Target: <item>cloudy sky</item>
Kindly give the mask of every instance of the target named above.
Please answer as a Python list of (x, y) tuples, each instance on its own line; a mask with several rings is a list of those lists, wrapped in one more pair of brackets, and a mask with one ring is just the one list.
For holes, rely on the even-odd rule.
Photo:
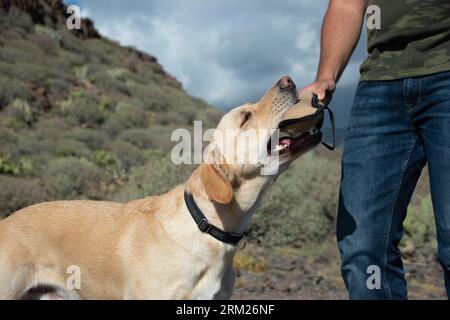
[[(135, 0), (131, 1), (113, 0), (67, 0), (66, 2), (80, 5), (83, 15), (93, 19), (98, 30), (105, 36), (118, 41), (124, 45), (132, 45), (157, 57), (166, 70), (180, 80), (187, 91), (191, 94), (202, 98), (213, 105), (225, 110), (248, 101), (257, 101), (270, 86), (283, 75), (288, 74), (292, 76), (299, 87), (303, 87), (314, 79), (319, 55), (320, 33), (321, 21), (327, 6), (328, 0), (179, 0)], [(359, 76), (359, 66), (366, 55), (364, 48), (365, 37), (364, 35), (340, 83), (332, 105), (336, 110), (339, 127), (346, 126), (353, 93)]]

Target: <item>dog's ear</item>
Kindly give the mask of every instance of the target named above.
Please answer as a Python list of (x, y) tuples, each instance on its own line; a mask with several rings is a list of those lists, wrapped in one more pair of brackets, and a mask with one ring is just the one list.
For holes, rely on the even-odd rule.
[(202, 183), (210, 200), (214, 201), (221, 204), (229, 204), (233, 198), (234, 195), (232, 186), (230, 182), (227, 178), (225, 172), (222, 172), (226, 165), (206, 164), (206, 163), (201, 166), (200, 171), (200, 175)]

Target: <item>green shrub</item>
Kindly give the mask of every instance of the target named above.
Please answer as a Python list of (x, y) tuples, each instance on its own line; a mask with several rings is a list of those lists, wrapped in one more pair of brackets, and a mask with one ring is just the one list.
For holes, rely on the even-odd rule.
[(70, 52), (77, 56), (82, 57), (87, 62), (99, 65), (108, 64), (109, 62), (108, 54), (106, 52), (93, 47), (95, 40), (84, 41), (84, 40), (75, 36), (71, 31), (66, 28), (62, 28), (57, 31), (61, 37), (60, 45), (64, 50), (62, 51)]
[(34, 27), (34, 25), (30, 15), (28, 13), (21, 10), (14, 6), (11, 6), (9, 10), (6, 15), (2, 15), (1, 23), (0, 25), (2, 29), (7, 28), (20, 28), (28, 33), (32, 31)]
[(19, 140), (15, 132), (8, 128), (0, 126), (0, 156), (5, 157), (5, 155), (7, 155), (9, 159), (19, 159), (21, 155), (21, 154), (18, 149), (18, 142)]
[(18, 80), (4, 77), (0, 75), (0, 111), (4, 107), (12, 102), (15, 98), (28, 99), (30, 95), (25, 84)]
[(148, 136), (151, 141), (151, 147), (162, 151), (166, 153), (169, 153), (177, 142), (172, 142), (171, 139), (172, 132), (178, 127), (174, 126), (151, 125), (146, 131)]
[(193, 125), (195, 120), (201, 120), (196, 111), (195, 108), (191, 108), (193, 109), (184, 109), (180, 110), (179, 114), (183, 119), (183, 123), (190, 126)]
[(434, 218), (433, 208), (430, 194), (427, 194), (420, 202), (418, 206), (409, 206), (407, 216), (404, 222), (404, 236), (402, 240), (402, 245), (412, 244), (414, 248), (420, 249), (421, 248), (428, 248), (427, 245), (432, 243), (434, 248), (436, 248), (436, 228)]
[(97, 150), (95, 151), (94, 152), (94, 161), (99, 167), (104, 168), (112, 167), (116, 167), (117, 163), (117, 161), (114, 155), (112, 155), (109, 151), (105, 150)]
[(14, 128), (22, 128), (31, 127), (36, 120), (36, 117), (27, 101), (17, 98), (7, 107), (6, 111), (9, 118), (9, 125)]
[(151, 148), (155, 148), (159, 147), (154, 138), (149, 130), (145, 129), (128, 129), (124, 131), (119, 135), (119, 139), (123, 140), (132, 144), (137, 147), (142, 149), (143, 148), (147, 149)]
[(82, 128), (75, 128), (64, 134), (65, 138), (82, 142), (86, 145), (92, 150), (102, 149), (108, 140), (108, 136), (104, 133), (100, 131), (92, 129)]
[(130, 71), (125, 68), (110, 68), (106, 70), (106, 75), (110, 77), (118, 80), (122, 82), (126, 82), (127, 76), (130, 75)]
[(0, 175), (0, 218), (8, 215), (20, 209), (30, 205), (46, 201), (50, 199), (48, 192), (45, 187), (35, 180), (23, 179)]
[(90, 75), (92, 71), (89, 65), (84, 65), (74, 68), (75, 74), (78, 80), (79, 79), (81, 81), (85, 81), (89, 80)]
[(18, 49), (13, 46), (9, 46), (4, 48), (0, 51), (0, 60), (4, 62), (10, 63), (12, 64), (16, 62), (28, 62), (32, 61), (32, 58), (28, 53)]
[(158, 125), (153, 125), (146, 129), (128, 129), (121, 132), (118, 139), (128, 142), (141, 149), (158, 149), (165, 152), (170, 152), (175, 144), (176, 143), (171, 141), (171, 135), (174, 128), (166, 126)]
[(117, 135), (122, 131), (126, 129), (125, 125), (116, 117), (114, 115), (110, 116), (108, 120), (103, 124), (102, 129), (106, 134), (113, 137)]
[(64, 139), (59, 139), (52, 149), (54, 155), (64, 157), (68, 157), (87, 158), (87, 159), (91, 158), (91, 153), (84, 143), (76, 140)]
[(108, 176), (109, 182), (113, 182), (116, 180), (121, 178), (121, 174), (118, 163), (117, 158), (110, 151), (106, 150), (96, 150), (93, 154), (93, 160), (96, 165), (103, 170), (104, 175)]
[(144, 83), (146, 84), (135, 84), (132, 89), (136, 97), (137, 97), (145, 103), (144, 107), (147, 110), (158, 112), (163, 112), (168, 111), (170, 107), (167, 100), (167, 93), (158, 86), (154, 84)]
[(62, 38), (58, 31), (52, 29), (44, 25), (38, 24), (37, 23), (34, 27), (34, 30), (35, 34), (42, 35), (44, 35), (48, 37), (53, 40), (53, 41), (59, 45), (61, 42)]
[(127, 69), (133, 73), (138, 73), (139, 69), (139, 60), (135, 54), (131, 54), (126, 58), (125, 62)]
[(20, 80), (26, 82), (31, 82), (43, 85), (49, 79), (64, 79), (72, 81), (73, 77), (70, 69), (70, 63), (65, 61), (60, 56), (53, 56), (49, 58), (48, 54), (41, 49), (41, 48), (26, 37), (22, 38), (10, 39), (5, 45), (7, 49), (1, 51), (0, 56), (2, 56), (0, 67), (1, 74), (8, 78)]
[(18, 142), (14, 147), (9, 149), (9, 154), (15, 157), (21, 157), (23, 156), (28, 157), (39, 154), (49, 152), (54, 149), (54, 144), (50, 140), (46, 140), (40, 139), (32, 134), (23, 133), (18, 135)]
[(187, 180), (194, 169), (194, 166), (176, 165), (173, 164), (169, 157), (161, 153), (153, 152), (148, 161), (144, 166), (134, 168), (130, 174), (128, 183), (116, 194), (115, 199), (117, 201), (128, 201), (141, 198), (152, 195), (164, 193), (177, 185)]
[(17, 142), (17, 138), (15, 134), (11, 129), (5, 128), (0, 127), (0, 140), (1, 142), (0, 147), (6, 144), (14, 144)]
[(70, 129), (70, 126), (65, 122), (63, 118), (57, 117), (42, 117), (34, 124), (33, 131), (29, 133), (30, 137), (41, 142), (55, 143), (60, 138), (62, 134)]
[(262, 205), (257, 211), (253, 220), (251, 236), (255, 238), (260, 243), (267, 246), (276, 245), (282, 246), (287, 245), (300, 246), (307, 241), (320, 242), (323, 238), (333, 234), (334, 226), (334, 219), (337, 207), (340, 171), (339, 167), (336, 163), (324, 158), (319, 158), (312, 153), (308, 153), (294, 163), (289, 170), (283, 173), (263, 200)]
[(107, 113), (97, 101), (84, 98), (69, 98), (69, 100), (64, 101), (60, 107), (60, 111), (61, 115), (66, 116), (69, 123), (74, 125), (86, 127), (96, 127), (104, 123), (108, 115)]
[(20, 166), (11, 161), (9, 157), (1, 155), (0, 156), (0, 174), (4, 174), (19, 175), (21, 170), (20, 171)]
[(101, 196), (101, 182), (102, 176), (100, 170), (92, 163), (84, 159), (68, 158), (60, 158), (49, 163), (48, 170), (44, 173), (46, 183), (55, 199), (71, 199), (80, 198), (99, 199)]
[(71, 74), (67, 73), (65, 69), (59, 66), (60, 69), (57, 67), (41, 61), (36, 61), (24, 62), (17, 64), (13, 64), (0, 61), (0, 74), (2, 74), (8, 78), (20, 80), (24, 82), (32, 82), (37, 84), (44, 85), (48, 79), (53, 79), (58, 78), (67, 80), (73, 83), (73, 78)]
[(77, 103), (73, 110), (73, 114), (77, 120), (78, 125), (97, 126), (103, 124), (107, 116), (104, 110), (100, 106), (96, 104), (91, 104), (85, 103), (79, 102), (81, 103)]
[[(58, 61), (63, 61), (67, 64), (69, 68), (76, 68), (82, 66), (87, 63), (88, 59), (88, 58), (75, 52), (63, 50), (59, 50), (58, 53)], [(86, 79), (80, 79), (83, 80), (88, 80)], [(76, 70), (75, 73), (76, 75)]]
[(105, 132), (111, 135), (116, 135), (125, 129), (146, 127), (148, 124), (148, 122), (146, 114), (142, 107), (138, 105), (128, 105), (121, 102), (116, 108), (116, 110), (108, 119), (103, 126)]
[(78, 38), (73, 35), (73, 33), (65, 28), (65, 29), (60, 32), (63, 37), (64, 45), (67, 46), (68, 44), (68, 50), (75, 52), (86, 57), (92, 64), (99, 65), (112, 65), (112, 54), (114, 54), (114, 48), (110, 45), (108, 40), (104, 39), (90, 39), (87, 41), (83, 41), (83, 39)]
[(28, 158), (21, 158), (17, 160), (12, 159), (9, 155), (6, 155), (0, 154), (0, 174), (8, 174), (12, 175), (17, 176), (29, 173), (33, 170), (32, 165)]
[[(21, 38), (26, 36), (26, 32), (24, 30), (17, 28), (2, 28), (1, 30), (0, 39), (5, 40), (9, 40), (14, 39)], [(5, 20), (4, 18), (5, 16), (6, 15), (2, 15), (0, 11), (0, 27), (4, 24)]]
[(46, 89), (52, 94), (60, 96), (65, 96), (69, 91), (71, 86), (70, 82), (64, 79), (48, 79), (45, 84)]
[(100, 70), (90, 77), (91, 82), (96, 85), (110, 92), (119, 93), (124, 95), (131, 96), (131, 91), (123, 80), (117, 77), (111, 75), (108, 70)]
[(121, 140), (117, 140), (111, 144), (110, 148), (111, 152), (115, 155), (118, 164), (121, 171), (127, 174), (133, 167), (138, 166), (143, 164), (147, 161), (147, 157), (144, 151), (142, 151), (138, 148), (127, 142)]
[(49, 36), (45, 34), (31, 34), (29, 37), (31, 42), (33, 43), (41, 49), (42, 49), (42, 51), (51, 56), (56, 56), (58, 49), (56, 44), (54, 40)]
[(157, 113), (156, 121), (158, 124), (165, 125), (171, 125), (175, 124), (182, 125), (188, 125), (189, 123), (189, 119), (184, 118), (182, 114), (178, 112), (172, 111), (168, 111), (170, 112), (163, 112)]
[(75, 90), (71, 92), (70, 93), (70, 97), (74, 99), (83, 98), (84, 96), (84, 92), (79, 90)]

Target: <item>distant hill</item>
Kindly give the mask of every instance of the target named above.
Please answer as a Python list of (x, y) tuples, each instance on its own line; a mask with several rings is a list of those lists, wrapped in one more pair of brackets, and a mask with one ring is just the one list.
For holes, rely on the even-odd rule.
[[(182, 180), (190, 170), (177, 168), (165, 160), (171, 147), (170, 134), (174, 128), (191, 126), (194, 119), (204, 121), (204, 127), (214, 127), (222, 114), (204, 102), (188, 95), (177, 80), (166, 72), (154, 57), (130, 47), (123, 47), (99, 34), (90, 20), (82, 19), (82, 29), (69, 31), (66, 26), (66, 7), (61, 0), (0, 0), (0, 215), (8, 214), (25, 205), (45, 200), (81, 198), (100, 199), (116, 197), (119, 190), (128, 194), (125, 190), (136, 168), (152, 163), (152, 167), (145, 172), (156, 171), (163, 179), (152, 184), (152, 190), (143, 190), (141, 194), (163, 191), (170, 185)], [(129, 192), (134, 196), (139, 186)]]

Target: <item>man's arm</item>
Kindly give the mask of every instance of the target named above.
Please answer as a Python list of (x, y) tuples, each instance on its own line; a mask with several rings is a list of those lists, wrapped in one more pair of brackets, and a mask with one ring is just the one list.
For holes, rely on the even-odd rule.
[(361, 32), (365, 12), (367, 4), (367, 0), (330, 0), (328, 8), (323, 22), (321, 36), (321, 51), (319, 67), (316, 77), (315, 82), (301, 90), (301, 93), (306, 92), (313, 92), (317, 94), (320, 100), (330, 99), (338, 81), (350, 58), (358, 42)]

